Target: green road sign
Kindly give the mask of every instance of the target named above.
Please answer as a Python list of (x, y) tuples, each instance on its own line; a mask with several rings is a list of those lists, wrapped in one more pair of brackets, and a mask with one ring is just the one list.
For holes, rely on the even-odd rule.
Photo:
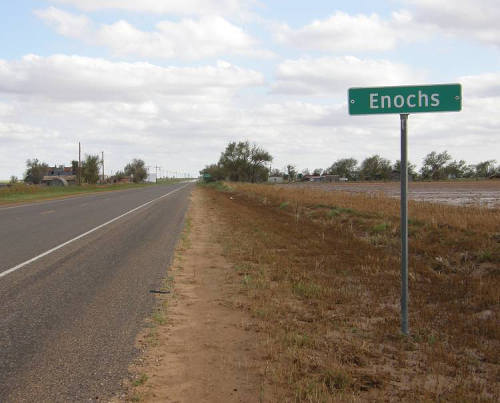
[(408, 199), (408, 170), (407, 129), (408, 115), (412, 113), (427, 112), (460, 111), (462, 98), (460, 84), (443, 84), (439, 85), (403, 86), (364, 88), (349, 88), (348, 95), (349, 114), (354, 115), (379, 114), (400, 114), (401, 144), (401, 165), (400, 169), (401, 193), (401, 309), (401, 329), (403, 334), (408, 335), (409, 330), (408, 319)]
[(350, 88), (348, 91), (348, 98), (349, 114), (353, 115), (376, 114), (404, 114), (428, 112), (460, 111), (462, 101), (461, 84), (442, 84), (440, 85), (402, 86), (384, 87), (362, 88)]

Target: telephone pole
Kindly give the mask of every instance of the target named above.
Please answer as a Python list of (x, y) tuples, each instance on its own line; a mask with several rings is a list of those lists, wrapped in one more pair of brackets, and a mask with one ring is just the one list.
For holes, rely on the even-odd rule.
[(78, 185), (81, 185), (81, 145), (79, 141), (79, 155), (78, 166), (77, 173), (78, 181)]
[(104, 185), (105, 178), (104, 163), (104, 153), (102, 150), (102, 182)]

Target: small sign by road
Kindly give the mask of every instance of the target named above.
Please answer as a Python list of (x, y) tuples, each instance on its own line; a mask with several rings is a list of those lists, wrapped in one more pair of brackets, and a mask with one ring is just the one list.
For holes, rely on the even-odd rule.
[(439, 85), (401, 86), (384, 87), (362, 88), (350, 88), (348, 92), (349, 115), (384, 114), (403, 114), (430, 112), (461, 111), (462, 101), (461, 84), (441, 84)]
[(387, 114), (400, 114), (401, 146), (400, 174), (401, 190), (400, 208), (401, 214), (401, 328), (403, 334), (408, 335), (408, 220), (408, 152), (407, 129), (408, 117), (409, 113), (429, 112), (460, 111), (462, 103), (461, 84), (440, 84), (438, 85), (402, 86), (361, 88), (349, 88), (348, 93), (348, 106), (350, 115)]

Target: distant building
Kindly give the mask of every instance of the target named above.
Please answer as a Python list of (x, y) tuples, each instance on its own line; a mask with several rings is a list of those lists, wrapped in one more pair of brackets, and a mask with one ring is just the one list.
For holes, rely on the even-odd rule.
[(76, 180), (74, 176), (70, 176), (69, 175), (65, 176), (44, 176), (41, 182), (41, 183), (46, 185), (49, 186), (69, 186), (69, 184), (75, 184)]
[(283, 177), (281, 176), (271, 176), (268, 178), (268, 182), (275, 183), (283, 183), (284, 181)]
[(73, 167), (65, 167), (61, 165), (62, 166), (56, 167), (58, 166), (50, 167), (49, 167), (47, 172), (47, 176), (65, 176), (76, 175), (76, 172), (73, 172)]
[(340, 176), (338, 175), (323, 175), (322, 178), (324, 178), (323, 181), (328, 182), (339, 182), (340, 180)]
[(114, 184), (121, 184), (132, 183), (133, 181), (132, 177), (128, 176), (122, 177), (118, 177), (114, 176), (109, 178), (110, 182)]
[[(397, 170), (392, 170), (390, 178), (393, 181), (400, 181), (400, 172)], [(414, 175), (410, 173), (408, 173), (408, 181), (413, 181), (414, 179)]]
[(339, 182), (340, 180), (340, 176), (338, 175), (307, 175), (303, 177), (306, 179), (304, 180), (308, 180), (312, 182)]
[(76, 173), (74, 172), (72, 167), (65, 167), (61, 165), (61, 166), (48, 167), (47, 174), (43, 176), (41, 183), (50, 186), (67, 186), (72, 184), (76, 184)]

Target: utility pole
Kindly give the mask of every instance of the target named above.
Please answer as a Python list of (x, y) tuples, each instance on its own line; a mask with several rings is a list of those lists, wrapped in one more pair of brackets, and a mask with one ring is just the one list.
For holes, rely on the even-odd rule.
[(78, 166), (77, 173), (78, 181), (78, 185), (81, 185), (81, 145), (79, 141), (79, 155)]
[(104, 153), (102, 150), (102, 183), (104, 184), (105, 179), (104, 162)]
[(158, 168), (159, 168), (156, 164), (155, 166), (155, 183), (158, 183)]

